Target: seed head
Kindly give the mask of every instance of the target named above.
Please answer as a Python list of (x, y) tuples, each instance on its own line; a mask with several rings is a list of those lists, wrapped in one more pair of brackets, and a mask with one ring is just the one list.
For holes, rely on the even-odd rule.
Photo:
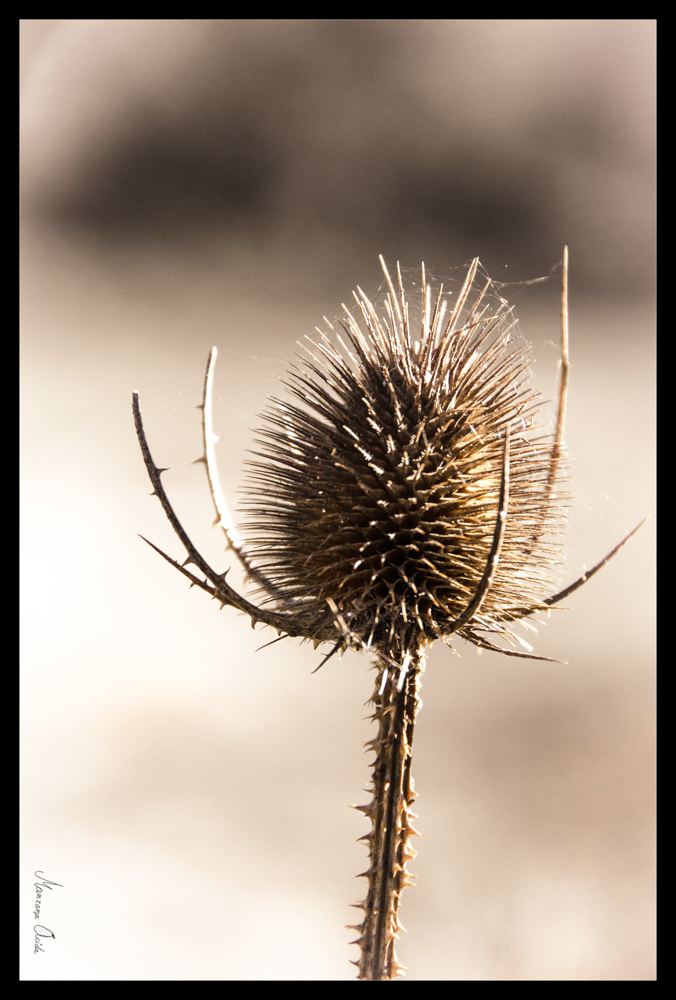
[[(318, 641), (330, 639), (342, 646), (370, 647), (398, 658), (454, 633), (481, 646), (487, 642), (478, 632), (496, 633), (526, 645), (507, 625), (542, 607), (560, 547), (550, 539), (561, 527), (560, 494), (554, 493), (550, 475), (552, 443), (534, 424), (539, 396), (528, 384), (530, 362), (526, 345), (510, 336), (516, 322), (506, 301), (489, 294), (490, 281), (473, 294), (478, 262), (474, 262), (456, 299), (432, 289), (424, 277), (411, 307), (400, 276), (396, 293), (386, 269), (387, 291), (378, 307), (359, 289), (355, 306), (341, 318), (342, 335), (333, 328), (310, 343), (308, 360), (294, 368), (287, 384), (294, 401), (273, 400), (258, 438), (257, 460), (249, 463), (245, 529), (253, 558), (275, 591), (277, 610), (292, 613), (305, 635)], [(475, 611), (465, 614), (491, 570), (492, 577)], [(504, 519), (499, 545), (495, 545), (500, 518)]]

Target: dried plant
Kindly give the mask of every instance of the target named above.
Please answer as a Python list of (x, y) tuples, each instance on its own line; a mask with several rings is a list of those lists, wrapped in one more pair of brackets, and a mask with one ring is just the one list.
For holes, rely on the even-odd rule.
[(402, 890), (411, 880), (405, 865), (415, 854), (411, 846), (414, 792), (411, 771), (412, 740), (426, 649), (436, 638), (449, 645), (454, 634), (478, 646), (513, 656), (540, 659), (515, 628), (561, 601), (601, 569), (635, 532), (574, 583), (548, 597), (565, 519), (562, 495), (559, 490), (568, 377), (567, 250), (563, 267), (561, 373), (557, 421), (553, 438), (536, 425), (538, 394), (528, 387), (529, 363), (526, 347), (509, 335), (515, 323), (508, 303), (488, 297), (490, 280), (474, 291), (480, 262), (473, 261), (455, 301), (438, 289), (434, 298), (422, 268), (420, 324), (413, 328), (400, 271), (396, 290), (381, 257), (388, 289), (379, 309), (358, 289), (355, 312), (346, 309), (341, 323), (344, 339), (333, 327), (309, 345), (309, 360), (293, 369), (288, 386), (294, 401), (273, 400), (248, 477), (246, 523), (250, 546), (247, 552), (230, 519), (216, 472), (211, 415), (215, 347), (209, 357), (203, 397), (204, 460), (217, 517), (227, 542), (258, 589), (258, 605), (238, 595), (196, 550), (169, 503), (145, 439), (137, 393), (133, 404), (137, 432), (154, 491), (188, 554), (182, 565), (148, 543), (192, 582), (217, 600), (286, 635), (332, 645), (320, 666), (335, 653), (353, 647), (373, 652), (376, 680), (372, 702), (379, 733), (367, 746), (374, 750), (371, 802), (359, 808), (370, 818), (368, 884), (363, 921), (355, 926), (361, 951), (358, 979), (391, 980), (403, 973), (393, 947), (400, 928), (398, 909)]

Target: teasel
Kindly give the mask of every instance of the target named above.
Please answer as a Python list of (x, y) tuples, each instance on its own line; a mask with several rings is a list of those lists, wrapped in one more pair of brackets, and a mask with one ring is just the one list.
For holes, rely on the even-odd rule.
[[(538, 395), (529, 385), (529, 348), (514, 336), (513, 309), (494, 290), (489, 279), (477, 284), (479, 261), (474, 259), (455, 299), (431, 287), (422, 268), (416, 321), (398, 266), (396, 287), (381, 257), (387, 290), (377, 308), (359, 288), (336, 328), (329, 322), (307, 346), (308, 359), (294, 367), (286, 384), (291, 398), (272, 400), (248, 476), (244, 527), (248, 545), (236, 534), (224, 500), (215, 464), (211, 412), (215, 347), (209, 357), (202, 404), (204, 456), (217, 523), (258, 591), (258, 605), (240, 596), (199, 554), (174, 513), (146, 443), (137, 394), (133, 394), (136, 429), (154, 490), (188, 554), (182, 566), (149, 542), (163, 557), (224, 606), (233, 606), (280, 633), (332, 646), (319, 665), (348, 648), (370, 651), (377, 674), (372, 701), (378, 733), (366, 746), (373, 751), (371, 802), (358, 808), (372, 821), (364, 838), (370, 853), (362, 922), (354, 925), (361, 953), (358, 979), (393, 980), (404, 972), (395, 955), (401, 892), (413, 880), (406, 866), (412, 857), (414, 787), (411, 772), (413, 735), (427, 648), (437, 639), (452, 647), (452, 636), (507, 655), (543, 660), (517, 631), (535, 613), (548, 610), (587, 581), (630, 539), (637, 527), (599, 563), (563, 590), (546, 597), (560, 556), (567, 498), (559, 489), (568, 380), (567, 248), (564, 252), (561, 336), (561, 377), (556, 428), (552, 437), (537, 424)], [(186, 569), (191, 563), (206, 579)]]

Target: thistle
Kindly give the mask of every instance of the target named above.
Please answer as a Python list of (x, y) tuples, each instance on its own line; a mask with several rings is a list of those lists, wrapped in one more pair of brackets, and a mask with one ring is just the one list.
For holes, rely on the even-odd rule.
[[(374, 751), (371, 803), (359, 807), (373, 827), (364, 837), (370, 851), (363, 921), (355, 926), (360, 948), (359, 979), (392, 980), (403, 973), (395, 954), (401, 892), (412, 881), (405, 865), (414, 855), (412, 744), (426, 650), (437, 638), (451, 647), (453, 634), (478, 646), (514, 656), (540, 659), (516, 629), (538, 611), (545, 611), (581, 586), (625, 544), (632, 532), (604, 560), (562, 591), (547, 597), (561, 550), (559, 539), (565, 521), (562, 495), (557, 484), (563, 461), (563, 437), (568, 375), (567, 310), (567, 254), (565, 250), (562, 304), (562, 356), (557, 425), (552, 439), (537, 424), (538, 395), (527, 384), (530, 364), (526, 347), (512, 338), (513, 312), (503, 298), (493, 307), (489, 281), (475, 290), (479, 260), (474, 261), (455, 300), (428, 285), (423, 265), (418, 320), (414, 322), (399, 270), (396, 289), (381, 257), (388, 290), (377, 308), (360, 289), (339, 324), (309, 343), (307, 360), (293, 368), (288, 384), (290, 399), (272, 401), (248, 475), (245, 529), (249, 555), (229, 518), (216, 472), (211, 425), (211, 401), (215, 347), (209, 357), (203, 399), (204, 460), (217, 516), (228, 543), (259, 590), (260, 604), (253, 604), (235, 592), (195, 549), (168, 501), (146, 442), (136, 393), (134, 410), (137, 432), (154, 490), (188, 554), (183, 566), (156, 549), (195, 584), (219, 600), (276, 629), (281, 636), (294, 636), (331, 646), (321, 663), (348, 647), (372, 652), (377, 677), (372, 702), (379, 733), (367, 746)], [(186, 569), (192, 563), (206, 580)]]

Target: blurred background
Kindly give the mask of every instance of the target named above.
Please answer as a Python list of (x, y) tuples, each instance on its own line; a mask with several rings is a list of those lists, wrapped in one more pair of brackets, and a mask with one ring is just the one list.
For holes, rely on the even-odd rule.
[[(216, 531), (202, 465), (198, 410), (208, 349), (219, 346), (214, 423), (224, 490), (234, 511), (257, 417), (314, 325), (339, 313), (356, 285), (375, 293), (382, 280), (377, 257), (451, 278), (475, 254), (515, 304), (524, 337), (533, 343), (536, 383), (548, 401), (556, 396), (561, 247), (571, 247), (571, 373), (567, 435), (573, 503), (562, 583), (575, 579), (652, 510), (654, 501), (654, 22), (650, 20), (36, 20), (21, 21), (22, 129), (23, 735), (24, 789), (22, 915), (24, 979), (99, 980), (353, 979), (352, 903), (363, 897), (365, 819), (347, 804), (365, 802), (372, 676), (367, 658), (351, 653), (311, 675), (322, 654), (289, 639), (256, 653), (273, 636), (189, 587), (137, 537), (141, 533), (180, 559), (182, 551), (150, 490), (130, 419), (131, 391), (139, 390), (151, 450), (182, 523), (213, 566), (233, 566)], [(400, 957), (412, 980), (653, 980), (653, 522), (648, 522), (624, 551), (541, 628), (534, 650), (568, 665), (514, 660), (458, 644), (459, 657), (434, 647), (424, 677), (414, 759), (422, 839), (411, 869), (419, 883), (403, 896)], [(33, 955), (34, 870), (62, 885), (46, 893), (40, 920), (57, 935)], [(246, 586), (234, 565), (229, 580)]]

